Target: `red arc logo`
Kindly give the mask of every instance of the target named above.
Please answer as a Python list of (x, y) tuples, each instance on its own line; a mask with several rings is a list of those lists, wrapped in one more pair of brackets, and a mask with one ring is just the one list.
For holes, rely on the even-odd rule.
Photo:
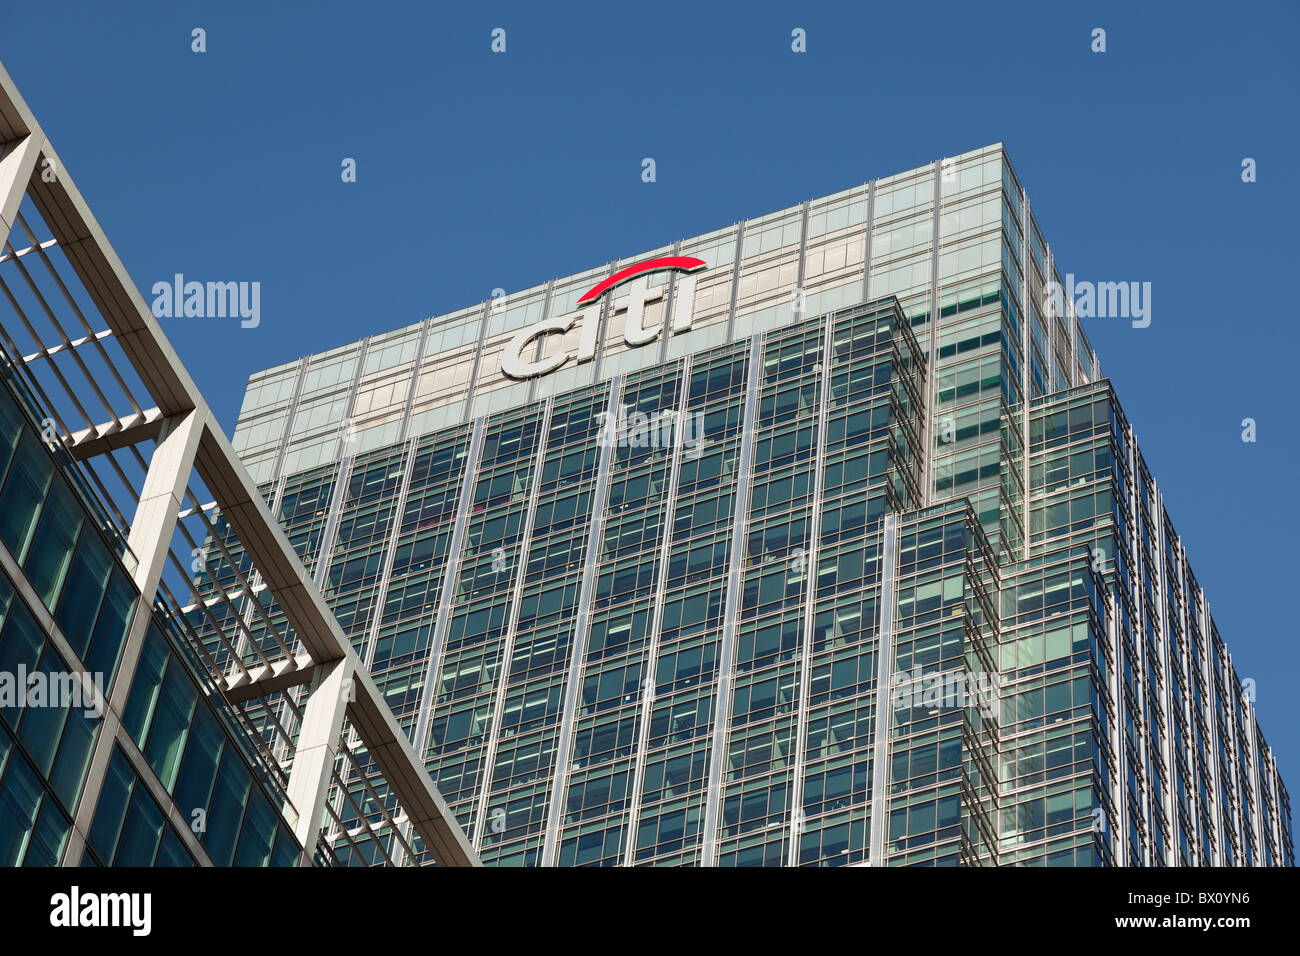
[(577, 300), (577, 305), (582, 305), (595, 299), (610, 289), (638, 275), (665, 270), (678, 269), (689, 272), (695, 271), (706, 266), (704, 260), (687, 256), (668, 256), (644, 261), (622, 269), (595, 286)]

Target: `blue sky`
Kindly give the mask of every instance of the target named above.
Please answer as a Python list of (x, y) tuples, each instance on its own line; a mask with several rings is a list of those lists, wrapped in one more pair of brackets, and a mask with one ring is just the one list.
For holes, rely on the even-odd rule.
[[(1283, 294), (1295, 272), (1300, 8), (1295, 3), (717, 4), (403, 4), (383, 3), (19, 3), (6, 10), (0, 55), (142, 290), (174, 274), (262, 283), (261, 325), (251, 330), (221, 319), (164, 319), (164, 328), (228, 430), (232, 429), (249, 372), (480, 301), (496, 287), (515, 290), (999, 140), (1005, 142), (1061, 269), (1082, 278), (1152, 282), (1152, 325), (1140, 330), (1113, 319), (1089, 319), (1086, 329), (1120, 395), (1242, 676), (1257, 680), (1259, 717), (1293, 794), (1300, 794), (1300, 646), (1293, 608), (1297, 512), (1290, 499), (1300, 464), (1294, 362), (1300, 343), (1293, 300)], [(358, 182), (340, 182), (342, 158), (357, 159)], [(489, 51), (493, 27), (508, 31), (505, 55)], [(641, 182), (641, 159), (656, 158), (657, 183)], [(1241, 182), (1242, 158), (1257, 160), (1258, 182)], [(206, 29), (207, 53), (191, 53), (192, 28)], [(1090, 52), (1094, 27), (1107, 30), (1107, 53)], [(790, 52), (793, 28), (807, 31), (807, 53)], [(1241, 442), (1244, 417), (1257, 420), (1258, 442)]]

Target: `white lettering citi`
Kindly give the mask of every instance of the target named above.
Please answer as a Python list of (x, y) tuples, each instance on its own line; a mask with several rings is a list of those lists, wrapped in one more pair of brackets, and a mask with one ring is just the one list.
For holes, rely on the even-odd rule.
[(596, 356), (602, 307), (600, 299), (606, 293), (612, 294), (613, 283), (622, 285), (620, 297), (612, 303), (611, 313), (618, 308), (626, 308), (623, 339), (629, 347), (645, 345), (658, 339), (663, 331), (661, 326), (643, 327), (646, 306), (669, 292), (667, 284), (650, 290), (646, 273), (666, 269), (683, 270), (677, 279), (670, 334), (690, 329), (692, 320), (695, 288), (694, 271), (705, 266), (702, 260), (692, 260), (699, 265), (660, 265), (671, 260), (654, 260), (625, 269), (630, 281), (620, 280), (621, 273), (589, 292), (580, 302), (592, 296), (585, 308), (563, 315), (543, 320), (518, 332), (505, 346), (501, 356), (501, 371), (507, 377), (518, 380), (533, 378), (558, 370), (575, 357), (571, 352), (563, 348), (533, 359), (537, 339), (552, 333), (562, 336), (580, 322), (580, 334), (576, 358), (578, 363), (590, 361)]
[(68, 893), (56, 893), (51, 898), (50, 926), (58, 928), (100, 927), (130, 927), (134, 936), (148, 936), (151, 931), (151, 893), (82, 893), (74, 884)]

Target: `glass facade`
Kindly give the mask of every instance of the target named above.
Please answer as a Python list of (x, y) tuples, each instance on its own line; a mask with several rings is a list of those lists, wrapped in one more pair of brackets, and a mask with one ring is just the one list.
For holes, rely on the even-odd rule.
[[(76, 841), (81, 866), (298, 865), (303, 852), (288, 821), (295, 819), (278, 770), (261, 761), (166, 612), (142, 598), (133, 581), (130, 552), (65, 454), (44, 442), (35, 404), (6, 363), (0, 385), (0, 865), (50, 866), (70, 862), (69, 847)], [(123, 666), (124, 647), (132, 627), (146, 627), (142, 653), (129, 669)], [(124, 709), (112, 706), (128, 687)]]
[[(233, 441), (483, 861), (503, 865), (1291, 865), (1290, 799), (1127, 421), (1069, 304), (1062, 315), (1043, 290), (1060, 276), (1009, 161), (997, 144), (254, 375)], [(706, 268), (651, 276), (640, 305), (617, 287), (598, 302), (591, 358), (524, 381), (502, 374), (502, 355), (522, 329), (576, 312), (578, 296), (617, 269), (660, 255), (695, 255)], [(584, 326), (539, 337), (533, 357), (583, 349)], [(387, 796), (357, 785), (354, 803), (382, 829)], [(341, 802), (331, 841), (346, 861), (349, 812)]]

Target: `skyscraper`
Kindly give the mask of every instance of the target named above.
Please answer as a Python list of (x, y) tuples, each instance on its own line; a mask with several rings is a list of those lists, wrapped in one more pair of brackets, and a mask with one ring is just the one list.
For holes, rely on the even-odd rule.
[[(1126, 417), (1093, 352), (1010, 161), (996, 144), (260, 372), (250, 378), (233, 445), (484, 863), (638, 865), (1291, 865), (1289, 795)], [(1109, 288), (1110, 315), (1138, 308), (1125, 289)], [(261, 720), (293, 704), (266, 699)], [(329, 829), (336, 847), (349, 830), (345, 821)], [(213, 650), (223, 668), (242, 652)]]

